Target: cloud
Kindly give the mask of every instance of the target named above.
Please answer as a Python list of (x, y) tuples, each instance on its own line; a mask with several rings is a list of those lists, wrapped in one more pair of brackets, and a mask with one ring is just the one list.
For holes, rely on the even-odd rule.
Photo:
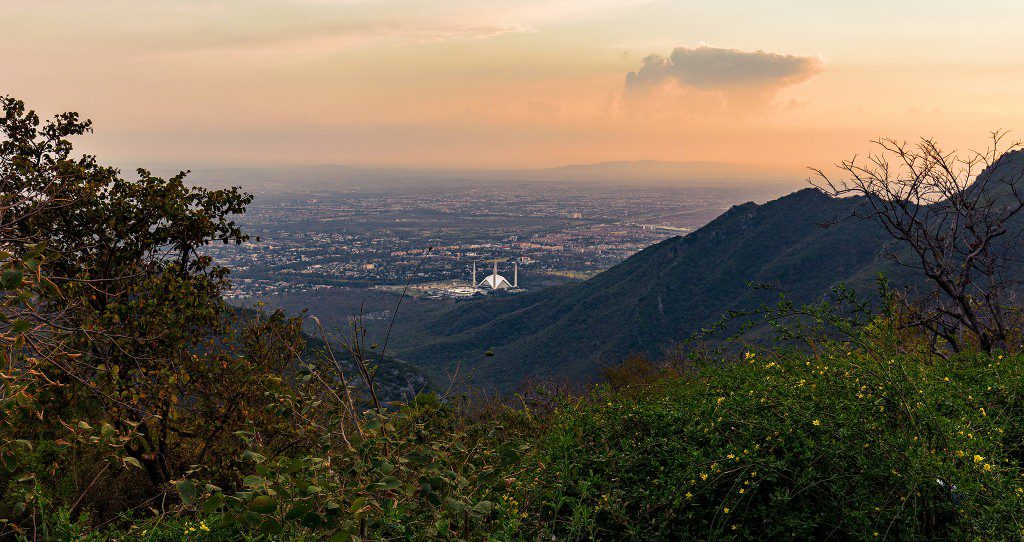
[(778, 91), (785, 87), (807, 80), (822, 70), (822, 60), (816, 56), (785, 55), (759, 50), (752, 52), (703, 45), (695, 48), (677, 47), (668, 58), (653, 54), (645, 58), (640, 69), (627, 74), (621, 104), (629, 115), (699, 118), (711, 119), (724, 115), (748, 115), (772, 109)]
[(627, 73), (626, 88), (632, 88), (656, 86), (670, 81), (685, 86), (703, 90), (760, 87), (780, 87), (804, 81), (820, 71), (822, 63), (818, 57), (810, 56), (783, 55), (759, 50), (752, 52), (706, 46), (693, 48), (677, 47), (668, 58), (657, 55), (650, 55), (644, 59), (642, 67), (638, 71)]

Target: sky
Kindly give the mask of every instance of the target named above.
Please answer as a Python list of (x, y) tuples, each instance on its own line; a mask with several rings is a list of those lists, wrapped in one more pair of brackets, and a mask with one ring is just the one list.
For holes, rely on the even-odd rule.
[(81, 147), (108, 162), (143, 166), (206, 167), (341, 164), (369, 167), (440, 168), (535, 168), (618, 160), (717, 161), (796, 170), (826, 166), (870, 149), (870, 139), (934, 137), (950, 148), (982, 148), (990, 130), (1024, 131), (1024, 31), (1024, 3), (1017, 0), (957, 2), (946, 0), (503, 0), (474, 2), (458, 0), (3, 0), (4, 31), (0, 35), (0, 93), (17, 97), (46, 115), (74, 109), (95, 122), (95, 134), (81, 141)]

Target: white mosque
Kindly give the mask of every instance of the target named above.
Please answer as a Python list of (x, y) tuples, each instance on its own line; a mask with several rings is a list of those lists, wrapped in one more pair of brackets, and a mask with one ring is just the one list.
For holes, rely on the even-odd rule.
[(477, 270), (476, 261), (473, 262), (472, 275), (473, 289), (494, 290), (501, 290), (514, 289), (518, 288), (518, 261), (514, 262), (514, 271), (512, 283), (507, 279), (498, 273), (498, 260), (494, 260), (493, 273), (485, 278), (481, 281), (477, 283)]

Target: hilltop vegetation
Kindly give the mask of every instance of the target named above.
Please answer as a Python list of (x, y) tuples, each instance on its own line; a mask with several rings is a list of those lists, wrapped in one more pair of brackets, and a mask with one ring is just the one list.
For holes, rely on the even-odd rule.
[[(213, 242), (245, 243), (248, 237), (232, 220), (251, 200), (238, 189), (211, 191), (185, 186), (184, 174), (165, 180), (142, 170), (132, 180), (88, 157), (73, 157), (70, 139), (91, 129), (73, 113), (44, 123), (20, 101), (4, 97), (0, 154), (0, 540), (327, 540), (774, 539), (1013, 540), (1024, 536), (1024, 370), (1019, 307), (1007, 305), (946, 348), (899, 294), (884, 288), (877, 304), (860, 305), (855, 319), (832, 299), (808, 305), (787, 302), (760, 314), (786, 340), (779, 346), (732, 355), (677, 351), (673, 357), (638, 356), (604, 372), (607, 383), (576, 393), (541, 383), (516, 395), (490, 396), (459, 388), (388, 402), (404, 391), (382, 345), (368, 343), (361, 322), (353, 321), (336, 345), (304, 336), (301, 320), (263, 311), (236, 311), (223, 302), (230, 272), (203, 255), (200, 247)], [(763, 207), (740, 206), (692, 237), (665, 241), (594, 280), (589, 289), (565, 289), (506, 302), (517, 310), (494, 320), (491, 331), (526, 322), (541, 332), (553, 321), (571, 332), (536, 343), (548, 351), (519, 359), (495, 356), (474, 364), (483, 375), (505, 376), (532, 366), (583, 374), (573, 350), (622, 361), (637, 343), (653, 351), (660, 334), (680, 331), (671, 322), (759, 304), (764, 294), (741, 283), (748, 272), (816, 289), (865, 280), (878, 251), (865, 229), (845, 229), (850, 248), (835, 256), (834, 237), (816, 237), (810, 225), (830, 217), (830, 206), (855, 204), (806, 190)], [(1005, 334), (985, 343), (979, 330), (999, 327)], [(712, 262), (730, 272), (717, 278), (701, 271)]]

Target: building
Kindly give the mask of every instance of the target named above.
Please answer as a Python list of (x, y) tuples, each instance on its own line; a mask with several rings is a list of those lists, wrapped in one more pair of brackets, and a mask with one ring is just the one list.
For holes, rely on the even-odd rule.
[(495, 290), (502, 290), (518, 288), (518, 261), (514, 265), (514, 274), (512, 283), (507, 279), (498, 273), (498, 261), (494, 259), (493, 273), (485, 278), (481, 281), (477, 283), (477, 272), (476, 261), (473, 262), (472, 273), (472, 283), (476, 289)]

